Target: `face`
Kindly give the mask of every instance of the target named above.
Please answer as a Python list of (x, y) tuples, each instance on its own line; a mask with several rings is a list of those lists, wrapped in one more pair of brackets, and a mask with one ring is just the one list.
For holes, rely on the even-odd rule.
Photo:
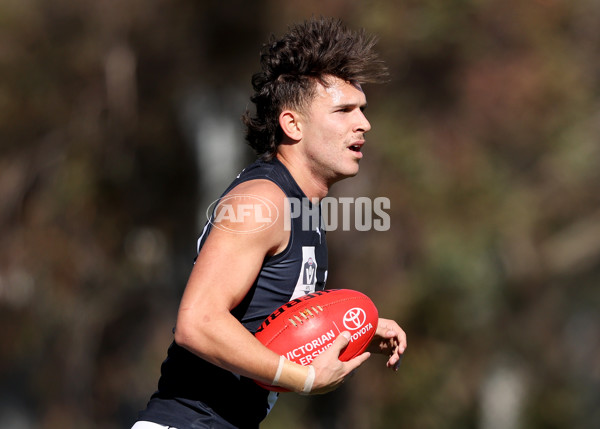
[(361, 151), (365, 140), (364, 135), (371, 127), (363, 112), (366, 107), (366, 97), (359, 85), (350, 83), (330, 76), (327, 87), (317, 83), (316, 95), (306, 112), (302, 116), (302, 149), (313, 176), (323, 180), (329, 185), (344, 178), (356, 175), (359, 169), (359, 162), (363, 155)]

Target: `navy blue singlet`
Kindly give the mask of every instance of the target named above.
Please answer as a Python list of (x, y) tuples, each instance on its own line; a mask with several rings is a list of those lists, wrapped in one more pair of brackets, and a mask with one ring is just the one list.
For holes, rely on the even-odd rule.
[[(145, 410), (140, 413), (139, 419), (183, 429), (193, 427), (236, 428), (256, 428), (269, 412), (276, 398), (276, 394), (263, 389), (251, 380), (211, 364), (174, 343), (169, 347), (167, 359), (162, 364), (158, 390), (151, 398)], [(325, 232), (321, 224), (320, 217), (296, 215), (291, 217), (289, 242), (285, 250), (276, 255), (266, 258), (254, 283), (243, 301), (231, 312), (252, 334), (272, 312), (293, 298), (315, 291), (324, 289), (327, 276), (327, 250)], [(222, 195), (228, 194), (235, 186), (250, 180), (261, 179), (270, 180), (280, 187), (287, 197), (301, 203), (303, 213), (318, 211), (318, 206), (313, 207), (284, 165), (278, 159), (267, 162), (258, 160), (242, 171)], [(208, 221), (197, 246), (199, 253), (212, 227)]]

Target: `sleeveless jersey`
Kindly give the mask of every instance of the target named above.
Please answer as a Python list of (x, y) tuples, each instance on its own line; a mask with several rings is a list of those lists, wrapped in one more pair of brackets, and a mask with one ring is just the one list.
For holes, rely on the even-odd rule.
[[(294, 208), (288, 214), (290, 218), (290, 234), (287, 247), (280, 253), (266, 258), (258, 275), (247, 295), (231, 313), (251, 332), (255, 333), (260, 324), (275, 310), (293, 298), (324, 289), (327, 276), (327, 249), (325, 232), (322, 226), (319, 206), (311, 204), (284, 165), (278, 159), (267, 162), (259, 160), (242, 171), (226, 190), (221, 198), (241, 183), (251, 180), (262, 179), (270, 180), (280, 187)], [(146, 409), (140, 413), (139, 419), (180, 428), (192, 427), (206, 419), (208, 415), (216, 414), (224, 420), (223, 427), (240, 428), (257, 428), (260, 421), (265, 418), (276, 399), (276, 393), (265, 390), (251, 380), (211, 364), (173, 342), (163, 363), (157, 392), (151, 398)], [(198, 253), (214, 225), (208, 221), (198, 242)]]

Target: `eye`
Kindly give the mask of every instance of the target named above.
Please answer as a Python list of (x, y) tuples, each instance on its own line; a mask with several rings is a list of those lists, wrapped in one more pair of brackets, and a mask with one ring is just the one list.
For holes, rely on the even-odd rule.
[(343, 106), (336, 110), (336, 112), (347, 113), (349, 113), (353, 111), (355, 107), (351, 106)]

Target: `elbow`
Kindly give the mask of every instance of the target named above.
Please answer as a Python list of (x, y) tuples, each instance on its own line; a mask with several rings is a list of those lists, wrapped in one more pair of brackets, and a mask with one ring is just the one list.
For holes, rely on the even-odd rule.
[(211, 353), (213, 338), (211, 338), (212, 332), (210, 330), (214, 328), (204, 323), (199, 323), (196, 317), (189, 317), (185, 314), (178, 317), (174, 331), (174, 342), (181, 347), (201, 357), (205, 357)]
[(177, 323), (175, 328), (174, 329), (174, 342), (178, 345), (182, 347), (187, 348), (186, 346), (188, 341), (189, 335), (186, 334), (181, 324)]
[[(215, 315), (207, 315), (208, 312), (190, 311), (183, 309), (178, 314), (174, 334), (174, 342), (181, 347), (205, 359), (213, 355), (219, 349), (216, 345), (223, 336), (221, 326), (222, 326), (221, 319)], [(199, 313), (204, 315), (200, 317)]]
[(190, 351), (197, 352), (199, 347), (198, 346), (199, 340), (202, 334), (190, 324), (183, 320), (178, 319), (174, 331), (174, 342), (178, 345)]

